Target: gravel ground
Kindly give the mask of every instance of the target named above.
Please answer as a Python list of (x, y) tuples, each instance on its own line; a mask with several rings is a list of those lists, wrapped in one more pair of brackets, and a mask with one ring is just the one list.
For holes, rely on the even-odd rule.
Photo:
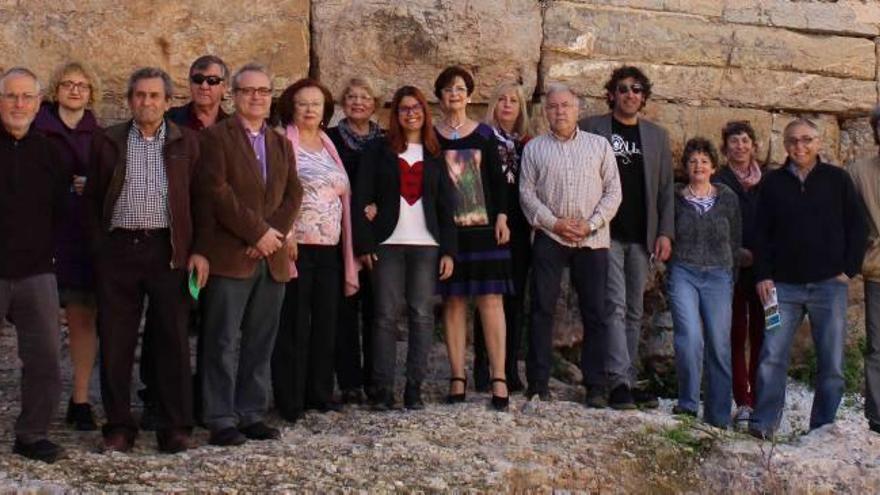
[(466, 404), (451, 406), (438, 404), (446, 390), (445, 350), (438, 344), (432, 354), (431, 376), (426, 385), (428, 406), (424, 411), (375, 413), (358, 406), (324, 414), (310, 413), (294, 426), (272, 416), (270, 422), (283, 429), (282, 441), (252, 442), (236, 449), (207, 446), (207, 431), (195, 429), (195, 449), (176, 455), (158, 455), (153, 435), (143, 431), (132, 454), (99, 454), (100, 435), (96, 432), (82, 433), (67, 430), (62, 423), (63, 406), (51, 436), (65, 446), (69, 457), (50, 466), (10, 454), (13, 422), (18, 410), (18, 370), (12, 329), (0, 330), (0, 486), (0, 493), (127, 492), (238, 492), (354, 490), (379, 491), (449, 491), (453, 490), (518, 491), (522, 490), (629, 493), (767, 492), (860, 493), (880, 492), (880, 436), (868, 431), (859, 400), (848, 398), (837, 423), (805, 435), (811, 394), (803, 385), (790, 383), (782, 440), (778, 443), (760, 442), (740, 433), (719, 431), (704, 424), (671, 416), (672, 400), (662, 400), (658, 410), (622, 412), (584, 409), (579, 388), (553, 381), (553, 402), (527, 401), (520, 395), (513, 396), (510, 413), (498, 413), (487, 409), (489, 395), (470, 392)]

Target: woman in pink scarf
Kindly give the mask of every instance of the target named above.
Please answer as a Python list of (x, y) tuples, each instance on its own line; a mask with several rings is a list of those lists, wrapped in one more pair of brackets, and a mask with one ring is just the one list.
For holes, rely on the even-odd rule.
[(302, 206), (291, 233), (297, 259), (291, 266), (294, 278), (287, 286), (276, 345), (272, 360), (272, 378), (276, 407), (286, 420), (296, 422), (308, 408), (323, 411), (337, 408), (333, 402), (334, 377), (333, 372), (335, 337), (340, 294), (353, 295), (358, 289), (358, 265), (353, 256), (350, 205), (351, 188), (349, 180), (335, 147), (323, 130), (333, 111), (332, 96), (327, 88), (312, 79), (301, 79), (287, 88), (279, 99), (278, 112), (285, 136), (291, 141), (296, 157), (297, 171), (304, 190)]

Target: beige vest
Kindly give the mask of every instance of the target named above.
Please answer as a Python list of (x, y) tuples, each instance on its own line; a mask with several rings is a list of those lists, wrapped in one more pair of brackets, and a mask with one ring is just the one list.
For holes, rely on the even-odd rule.
[(862, 268), (863, 278), (876, 282), (880, 282), (880, 156), (875, 156), (858, 160), (847, 168), (854, 182), (856, 189), (862, 197), (866, 210), (868, 222), (868, 245)]

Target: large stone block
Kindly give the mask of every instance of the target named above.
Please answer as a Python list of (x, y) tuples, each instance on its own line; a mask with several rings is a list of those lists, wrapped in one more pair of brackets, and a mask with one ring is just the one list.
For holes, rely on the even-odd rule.
[[(647, 64), (638, 64), (653, 82), (654, 99), (699, 106), (710, 104), (803, 112), (857, 114), (870, 110), (877, 101), (877, 82), (779, 71), (748, 69), (735, 69)], [(547, 51), (542, 67), (544, 82), (564, 82), (585, 96), (602, 98), (605, 94), (603, 86), (612, 70), (623, 63), (615, 61), (575, 59), (570, 56)]]
[(599, 7), (567, 2), (553, 2), (546, 10), (544, 26), (544, 50), (565, 53), (573, 56), (607, 60), (651, 61), (656, 64), (787, 70), (869, 80), (875, 78), (876, 59), (874, 41), (849, 37), (802, 34), (783, 29), (719, 23), (689, 15)]
[(593, 5), (603, 5), (655, 11), (659, 11), (674, 12), (692, 14), (710, 17), (720, 17), (724, 12), (725, 0), (569, 0), (574, 3)]
[(818, 0), (727, 0), (722, 19), (727, 22), (769, 25), (807, 31), (863, 36), (877, 36), (880, 31), (880, 10), (874, 0), (838, 0), (834, 1)]
[(474, 101), (485, 101), (499, 82), (510, 80), (521, 81), (530, 95), (536, 84), (542, 34), (540, 4), (532, 0), (508, 0), (494, 1), (414, 0), (406, 2), (379, 0), (364, 2), (349, 0), (313, 0), (312, 19), (314, 52), (318, 61), (316, 74), (338, 94), (347, 78), (356, 75), (368, 76), (375, 80), (382, 94), (389, 97), (397, 87), (406, 84), (416, 85), (430, 95), (436, 75), (447, 65), (460, 64), (473, 71), (477, 84)]
[(55, 66), (70, 59), (81, 60), (93, 65), (103, 83), (105, 103), (98, 109), (101, 116), (111, 119), (126, 115), (123, 103), (127, 78), (134, 68), (148, 65), (161, 67), (173, 76), (178, 96), (188, 98), (187, 79), (189, 65), (198, 56), (209, 53), (219, 55), (233, 68), (249, 61), (265, 63), (276, 76), (276, 87), (307, 74), (309, 62), (309, 0), (281, 0), (273, 2), (256, 2), (236, 0), (181, 0), (173, 2), (123, 2), (108, 0), (72, 1), (30, 0), (26, 2), (4, 2), (0, 9), (0, 62), (1, 66), (25, 65), (33, 69), (42, 79), (47, 80)]
[(848, 164), (855, 160), (866, 157), (876, 155), (878, 150), (868, 118), (858, 118), (856, 119), (850, 119), (840, 122), (840, 162), (843, 164)]

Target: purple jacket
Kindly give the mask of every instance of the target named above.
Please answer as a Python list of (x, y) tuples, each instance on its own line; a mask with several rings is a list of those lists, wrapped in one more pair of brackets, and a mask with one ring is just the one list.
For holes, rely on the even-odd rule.
[[(86, 208), (84, 197), (73, 192), (71, 176), (71, 188), (66, 196), (64, 222), (60, 225), (56, 234), (56, 274), (59, 287), (63, 289), (94, 290), (94, 277), (92, 261), (88, 246), (88, 238), (85, 223)], [(88, 109), (75, 129), (69, 129), (61, 120), (58, 114), (57, 104), (44, 103), (35, 119), (34, 127), (48, 137), (59, 148), (65, 167), (75, 175), (86, 175), (93, 134), (100, 128), (94, 115)]]

